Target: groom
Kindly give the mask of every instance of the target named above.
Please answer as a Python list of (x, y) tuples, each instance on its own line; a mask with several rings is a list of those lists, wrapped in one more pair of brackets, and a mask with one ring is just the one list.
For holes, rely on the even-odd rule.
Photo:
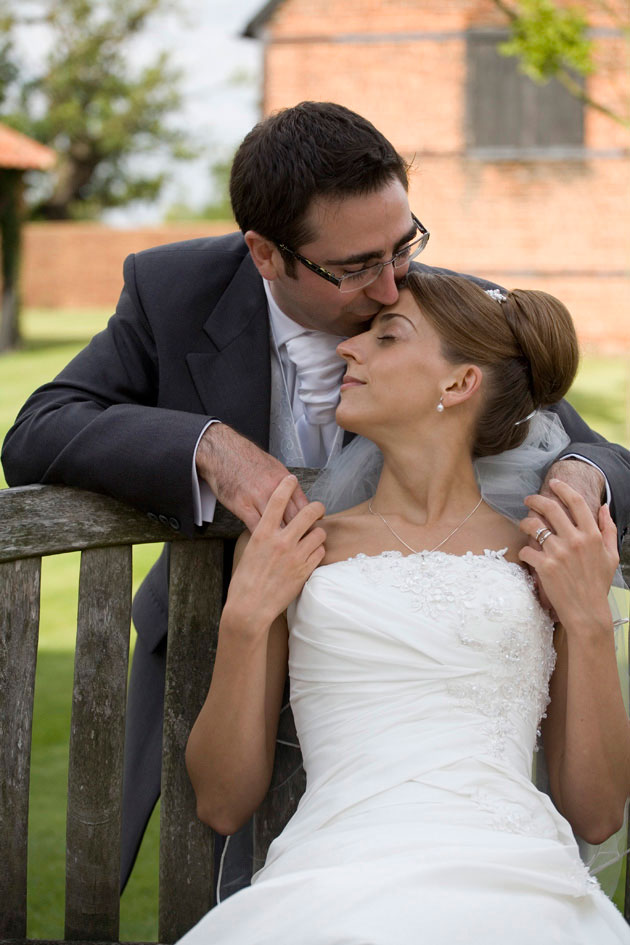
[[(397, 301), (397, 283), (426, 244), (428, 233), (407, 204), (407, 167), (390, 143), (367, 120), (337, 104), (303, 103), (264, 120), (249, 133), (236, 153), (231, 176), (231, 200), (240, 233), (158, 247), (128, 258), (124, 265), (124, 288), (110, 324), (54, 380), (31, 395), (4, 442), (3, 461), (8, 484), (63, 483), (113, 495), (144, 510), (148, 516), (189, 534), (212, 518), (214, 502), (219, 500), (253, 530), (272, 491), (290, 466), (322, 466), (343, 444), (333, 417), (343, 368), (333, 352), (339, 339), (364, 330), (381, 307)], [(122, 883), (127, 880), (148, 818), (159, 794), (167, 600), (168, 549), (148, 575), (134, 602), (134, 619), (138, 633), (129, 696), (125, 770)], [(573, 442), (553, 473), (576, 486), (595, 510), (609, 487), (620, 533), (628, 527), (630, 495), (623, 486), (630, 468), (630, 454), (595, 435), (566, 403), (558, 411)], [(286, 517), (291, 518), (308, 500), (298, 489)]]

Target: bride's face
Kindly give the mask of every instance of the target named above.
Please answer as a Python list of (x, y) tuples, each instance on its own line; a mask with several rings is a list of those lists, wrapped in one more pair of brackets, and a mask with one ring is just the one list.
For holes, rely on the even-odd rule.
[(403, 288), (395, 305), (382, 310), (375, 318), (369, 330), (346, 340), (336, 350), (348, 365), (341, 387), (341, 399), (337, 411), (337, 422), (345, 428), (374, 439), (380, 428), (390, 431), (426, 423), (427, 417), (439, 418), (436, 408), (447, 387), (452, 384), (457, 368), (442, 355), (440, 338), (432, 326), (423, 316), (410, 291)]

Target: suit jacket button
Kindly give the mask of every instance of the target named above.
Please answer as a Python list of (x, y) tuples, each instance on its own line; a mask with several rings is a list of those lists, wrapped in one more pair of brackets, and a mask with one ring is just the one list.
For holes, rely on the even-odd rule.
[(153, 512), (147, 512), (147, 517), (152, 521), (157, 522), (158, 520), (158, 516)]
[(170, 525), (172, 529), (176, 530), (176, 531), (180, 529), (180, 523), (178, 519), (174, 517), (170, 517), (169, 520), (169, 525)]
[(162, 514), (161, 513), (158, 517), (160, 523), (164, 525), (168, 525), (169, 523), (168, 517)]

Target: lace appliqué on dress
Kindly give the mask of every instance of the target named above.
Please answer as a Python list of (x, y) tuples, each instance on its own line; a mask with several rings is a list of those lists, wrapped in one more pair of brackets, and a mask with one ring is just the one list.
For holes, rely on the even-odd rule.
[(500, 831), (529, 836), (544, 837), (556, 840), (558, 836), (556, 826), (552, 823), (542, 825), (539, 818), (535, 818), (533, 809), (512, 801), (507, 800), (495, 794), (479, 789), (473, 796), (474, 804), (485, 814), (488, 825)]
[[(526, 621), (513, 617), (513, 623), (505, 623), (500, 640), (484, 645), (490, 653), (494, 669), (493, 678), (485, 675), (474, 681), (454, 681), (449, 684), (449, 692), (468, 708), (473, 708), (487, 718), (486, 733), (490, 738), (493, 754), (499, 758), (503, 755), (507, 738), (516, 732), (518, 720), (535, 711), (537, 727), (545, 714), (549, 699), (549, 682), (555, 663), (555, 651), (552, 644), (552, 625), (536, 627)], [(462, 645), (484, 646), (477, 641), (461, 640)]]
[(507, 738), (515, 732), (520, 719), (534, 714), (537, 726), (544, 715), (549, 699), (548, 685), (555, 663), (552, 632), (553, 624), (538, 602), (532, 579), (520, 566), (505, 559), (506, 548), (499, 551), (486, 550), (483, 555), (468, 554), (457, 556), (438, 551), (404, 555), (397, 551), (387, 551), (378, 556), (358, 555), (354, 559), (370, 582), (386, 583), (411, 596), (413, 609), (427, 615), (438, 624), (445, 616), (454, 628), (460, 646), (485, 655), (478, 673), (473, 665), (465, 674), (447, 684), (448, 691), (463, 707), (475, 710), (486, 719), (485, 731), (491, 752), (496, 758), (503, 755)]

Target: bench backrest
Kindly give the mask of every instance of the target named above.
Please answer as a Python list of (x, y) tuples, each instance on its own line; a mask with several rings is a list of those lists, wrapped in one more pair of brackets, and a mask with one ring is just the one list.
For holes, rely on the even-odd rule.
[[(117, 942), (119, 935), (119, 884), (123, 753), (132, 592), (132, 544), (172, 541), (160, 824), (159, 941), (174, 942), (213, 906), (213, 833), (196, 818), (194, 797), (183, 762), (186, 739), (209, 686), (222, 603), (224, 540), (237, 537), (243, 525), (222, 508), (204, 536), (194, 540), (184, 538), (137, 511), (110, 498), (61, 486), (32, 486), (0, 491), (0, 666), (0, 940), (26, 940), (26, 891), (30, 749), (38, 638), (41, 557), (80, 549), (81, 561), (68, 781), (65, 931), (66, 940)], [(304, 784), (294, 777), (295, 751), (278, 746), (272, 787), (255, 821), (254, 859), (262, 864), (268, 846), (295, 808)], [(308, 473), (300, 475), (306, 486), (310, 480)]]
[[(194, 795), (184, 768), (184, 747), (210, 682), (222, 602), (224, 541), (236, 537), (243, 525), (221, 507), (202, 538), (185, 539), (137, 511), (110, 498), (61, 486), (31, 486), (0, 491), (0, 890), (0, 940), (25, 941), (29, 776), (34, 686), (38, 639), (41, 556), (80, 549), (81, 559), (67, 805), (66, 898), (65, 940), (117, 942), (119, 937), (119, 880), (123, 753), (132, 587), (131, 545), (164, 541), (172, 542), (160, 826), (159, 909), (159, 942), (170, 943), (182, 936), (213, 904), (213, 833), (196, 818)], [(254, 822), (254, 859), (261, 865), (269, 844), (294, 811), (304, 784), (295, 774), (295, 750), (281, 745), (292, 737), (284, 732), (277, 750), (272, 786)], [(626, 890), (626, 919), (630, 913), (630, 874)], [(306, 488), (313, 474), (296, 470)], [(630, 571), (630, 555), (625, 555), (626, 578)]]

